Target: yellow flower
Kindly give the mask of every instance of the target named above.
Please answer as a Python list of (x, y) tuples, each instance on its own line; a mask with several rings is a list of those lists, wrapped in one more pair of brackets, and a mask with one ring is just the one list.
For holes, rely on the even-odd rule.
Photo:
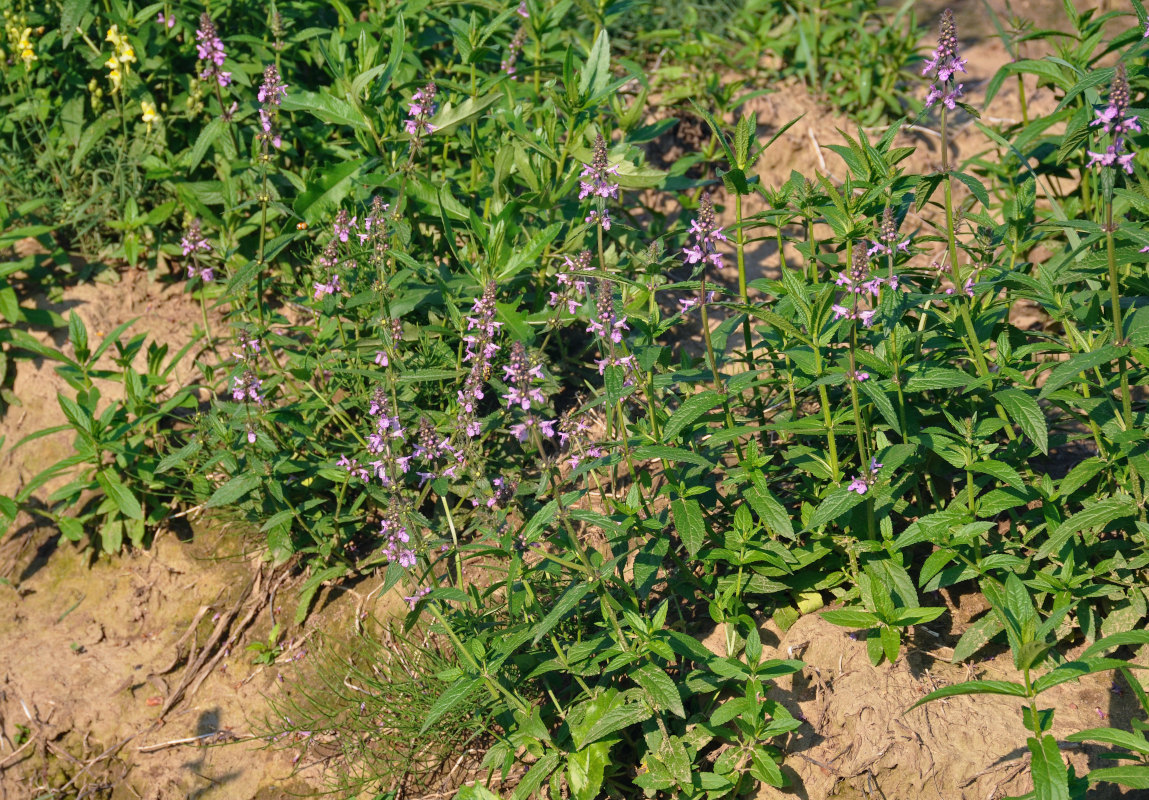
[(141, 101), (142, 119), (145, 123), (147, 127), (147, 131), (150, 133), (153, 123), (160, 119), (154, 104), (148, 101)]
[(118, 49), (118, 58), (122, 63), (135, 62), (136, 60), (132, 46), (125, 42), (123, 47)]
[(30, 40), (31, 28), (25, 28), (19, 36), (19, 40), (18, 47), (21, 51), (21, 57), (26, 67), (30, 66), (32, 62), (38, 60)]

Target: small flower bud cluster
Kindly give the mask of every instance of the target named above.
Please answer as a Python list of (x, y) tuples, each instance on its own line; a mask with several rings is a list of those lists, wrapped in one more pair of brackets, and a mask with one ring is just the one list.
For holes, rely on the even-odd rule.
[(404, 569), (411, 569), (417, 564), (417, 558), (408, 529), (402, 522), (398, 514), (392, 511), (381, 521), (380, 536), (384, 539), (383, 554), (389, 563), (398, 562)]
[[(465, 465), (465, 455), (452, 445), (448, 437), (440, 437), (433, 424), (427, 417), (421, 417), (414, 452), (414, 456), (422, 459), (431, 470), (415, 472), (420, 478), (420, 487), (428, 481), (441, 477), (456, 479), (458, 475), (458, 470)], [(438, 475), (434, 470), (440, 458), (450, 462)]]
[(958, 72), (966, 73), (965, 67), (969, 60), (959, 57), (956, 25), (952, 11), (947, 8), (942, 15), (937, 47), (922, 69), (922, 76), (929, 75), (933, 80), (924, 105), (928, 108), (940, 100), (947, 109), (954, 110), (963, 93), (963, 84), (956, 83), (955, 77)]
[[(937, 262), (935, 261), (930, 264), (940, 278), (945, 277), (953, 277), (952, 269), (948, 268), (944, 268)], [(965, 295), (971, 299), (974, 295), (974, 291), (975, 281), (972, 275), (965, 281), (962, 291)], [(955, 292), (955, 287), (951, 286), (944, 290), (945, 295), (953, 295)]]
[(688, 264), (695, 264), (702, 262), (708, 262), (719, 268), (723, 267), (723, 256), (717, 252), (716, 243), (720, 241), (727, 242), (727, 238), (723, 233), (723, 228), (716, 225), (713, 203), (710, 193), (706, 191), (701, 199), (697, 218), (691, 221), (690, 233), (694, 238), (694, 244), (683, 249)]
[(197, 55), (202, 65), (199, 74), (200, 80), (215, 80), (220, 87), (227, 87), (231, 82), (231, 73), (221, 69), (226, 59), (225, 48), (212, 19), (208, 13), (204, 12), (200, 18), (200, 24), (195, 34), (197, 42)]
[(412, 137), (412, 147), (417, 150), (423, 146), (424, 137), (430, 135), (434, 129), (429, 120), (435, 111), (434, 99), (437, 93), (437, 88), (434, 82), (430, 82), (413, 94), (409, 107), (409, 117), (406, 123), (406, 131)]
[(370, 260), (371, 265), (377, 269), (384, 264), (389, 246), (390, 233), (387, 215), (389, 204), (383, 202), (382, 197), (376, 196), (372, 199), (371, 208), (364, 220), (362, 231), (357, 232), (360, 245), (369, 245), (372, 249)]
[(278, 128), (279, 107), (287, 92), (287, 85), (283, 83), (280, 73), (275, 64), (270, 64), (265, 68), (261, 85), (258, 91), (257, 98), (260, 104), (259, 115), (261, 130), (260, 136), (263, 140), (268, 141), (278, 150), (282, 145), (282, 141)]
[(166, 15), (162, 11), (157, 14), (157, 24), (168, 29), (170, 29), (174, 27), (177, 21), (174, 13)]
[(1112, 136), (1111, 143), (1103, 153), (1088, 151), (1090, 167), (1119, 167), (1129, 174), (1133, 174), (1132, 162), (1136, 152), (1128, 148), (1128, 134), (1142, 131), (1136, 114), (1129, 114), (1130, 91), (1124, 64), (1118, 64), (1109, 94), (1109, 102), (1105, 109), (1095, 111), (1096, 118), (1091, 122), (1091, 126), (1098, 126), (1106, 133)]
[(252, 369), (245, 369), (241, 374), (234, 377), (231, 389), (231, 393), (234, 401), (262, 405), (265, 399), (260, 393), (261, 381)]
[(896, 255), (897, 250), (909, 254), (910, 241), (908, 237), (899, 239), (897, 225), (892, 208), (887, 206), (884, 211), (877, 240), (872, 242), (870, 247), (865, 254), (871, 258), (877, 255)]
[(338, 254), (338, 236), (333, 236), (317, 259), (318, 266), (325, 271), (325, 280), (315, 282), (313, 286), (313, 299), (318, 302), (326, 295), (333, 295), (342, 291), (340, 276), (337, 271), (341, 263)]
[[(508, 392), (502, 396), (507, 402), (508, 409), (518, 405), (524, 412), (544, 406), (547, 400), (546, 396), (539, 385), (545, 378), (541, 365), (533, 361), (520, 341), (516, 341), (512, 347), (510, 363), (504, 366), (504, 378), (508, 386)], [(521, 422), (511, 425), (509, 429), (519, 442), (525, 442), (531, 437), (531, 433), (536, 430), (544, 437), (550, 438), (555, 435), (555, 421), (538, 417), (534, 414), (528, 414)]]
[(864, 495), (875, 482), (878, 471), (882, 468), (882, 464), (876, 461), (876, 457), (872, 457), (867, 475), (856, 475), (848, 487), (849, 491)]

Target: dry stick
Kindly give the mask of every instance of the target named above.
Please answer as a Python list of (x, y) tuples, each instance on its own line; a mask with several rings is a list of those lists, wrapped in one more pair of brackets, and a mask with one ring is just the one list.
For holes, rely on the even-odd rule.
[(200, 743), (217, 737), (228, 742), (247, 741), (261, 737), (247, 735), (243, 736), (237, 736), (226, 731), (218, 730), (217, 731), (145, 746), (137, 747), (137, 753), (151, 753), (183, 744)]
[(35, 742), (37, 737), (34, 735), (10, 755), (0, 762), (0, 771), (8, 768), (23, 760), (17, 757), (23, 750)]
[(222, 615), (210, 637), (200, 652), (194, 663), (189, 664), (180, 683), (165, 702), (159, 713), (159, 717), (164, 717), (184, 695), (189, 685), (196, 677), (204, 666), (209, 654), (213, 652), (233, 619), (237, 616), (243, 605), (252, 592), (254, 586), (258, 590), (256, 584), (262, 582), (262, 568), (260, 568), (252, 582), (247, 585), (243, 591), (237, 604), (229, 611)]

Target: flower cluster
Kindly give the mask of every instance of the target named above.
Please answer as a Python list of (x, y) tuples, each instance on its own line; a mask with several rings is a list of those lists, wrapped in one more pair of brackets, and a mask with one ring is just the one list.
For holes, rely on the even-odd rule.
[(581, 306), (588, 294), (588, 280), (576, 273), (586, 272), (590, 267), (592, 253), (588, 250), (583, 250), (573, 260), (569, 257), (564, 257), (564, 271), (559, 272), (556, 277), (559, 290), (550, 292), (549, 306), (555, 307), (564, 302), (569, 313), (574, 315)]
[(195, 34), (197, 42), (197, 57), (203, 64), (198, 76), (202, 80), (215, 80), (220, 87), (227, 87), (231, 82), (231, 73), (221, 69), (226, 57), (224, 45), (209, 14), (205, 11), (200, 18), (200, 24)]
[(162, 27), (169, 29), (173, 28), (176, 23), (176, 18), (174, 14), (169, 14), (165, 16), (165, 13), (162, 11), (157, 14), (156, 22)]
[(160, 120), (160, 116), (157, 112), (155, 104), (148, 101), (140, 101), (142, 114), (141, 119), (145, 123), (148, 134), (150, 132), (154, 123)]
[(336, 234), (327, 244), (317, 259), (317, 263), (327, 276), (325, 280), (315, 282), (313, 286), (313, 299), (318, 302), (326, 295), (332, 295), (342, 291), (341, 281), (337, 270), (340, 264), (338, 256), (338, 245), (339, 239)]
[(466, 436), (474, 439), (482, 430), (476, 416), (478, 403), (485, 397), (484, 386), (490, 374), (492, 357), (501, 348), (493, 341), (502, 323), (495, 320), (496, 309), (495, 300), (496, 285), (494, 281), (489, 281), (482, 295), (475, 301), (471, 316), (467, 317), (467, 333), (462, 337), (466, 346), (463, 361), (472, 365), (462, 389), (457, 394), (460, 411), (460, 425)]
[(856, 475), (848, 487), (848, 490), (863, 495), (868, 491), (869, 487), (875, 483), (877, 474), (883, 465), (877, 461), (876, 457), (872, 457), (867, 475)]
[[(941, 279), (948, 275), (952, 280), (953, 274), (951, 268), (941, 266), (935, 261), (930, 264)], [(971, 299), (974, 295), (974, 291), (975, 281), (972, 273), (965, 282), (962, 290), (965, 295)], [(955, 292), (955, 286), (950, 286), (943, 291), (947, 295), (953, 295)]]
[(713, 202), (709, 192), (705, 192), (701, 199), (697, 218), (691, 221), (689, 233), (694, 237), (694, 244), (683, 249), (688, 264), (695, 264), (702, 262), (708, 262), (719, 268), (723, 267), (723, 256), (717, 252), (716, 243), (720, 241), (727, 242), (727, 238), (723, 233), (723, 228), (716, 225)]
[(263, 81), (258, 91), (257, 98), (261, 106), (259, 113), (261, 129), (261, 138), (270, 141), (274, 147), (278, 149), (283, 145), (278, 129), (278, 121), (279, 107), (286, 94), (288, 86), (283, 82), (278, 69), (275, 64), (270, 64), (264, 70)]
[(381, 522), (380, 535), (384, 539), (383, 554), (389, 563), (397, 562), (405, 569), (412, 569), (417, 564), (417, 557), (413, 548), (410, 534), (397, 513), (391, 511)]
[(876, 241), (872, 241), (866, 255), (871, 258), (877, 255), (896, 255), (898, 250), (909, 254), (910, 241), (908, 237), (899, 239), (897, 224), (892, 208), (887, 206), (884, 210), (878, 236)]
[(1129, 133), (1142, 132), (1137, 115), (1128, 113), (1129, 109), (1130, 91), (1124, 64), (1118, 64), (1109, 94), (1109, 102), (1105, 109), (1096, 111), (1096, 118), (1091, 122), (1091, 126), (1099, 127), (1106, 133), (1112, 136), (1111, 143), (1103, 153), (1088, 151), (1090, 159), (1088, 166), (1106, 167), (1113, 166), (1121, 167), (1128, 175), (1133, 173), (1132, 162), (1136, 152), (1131, 149), (1127, 150)]
[(558, 423), (557, 430), (560, 447), (566, 451), (569, 466), (575, 470), (585, 457), (592, 459), (602, 457), (605, 453), (602, 448), (592, 442), (590, 436), (592, 427), (586, 415), (577, 413), (573, 408), (562, 414)]
[(130, 64), (136, 62), (133, 48), (127, 37), (119, 32), (118, 25), (112, 25), (106, 36), (105, 41), (112, 43), (114, 52), (104, 64), (109, 70), (109, 80), (112, 85), (113, 92), (121, 89), (124, 76), (130, 71)]
[(610, 181), (611, 176), (617, 176), (618, 172), (617, 166), (609, 166), (607, 151), (607, 143), (600, 132), (596, 136), (591, 164), (585, 165), (580, 177), (580, 190), (577, 199), (582, 200), (589, 196), (618, 199), (619, 185)]
[(192, 220), (180, 242), (183, 255), (191, 257), (191, 262), (188, 266), (187, 278), (191, 279), (199, 277), (204, 283), (214, 281), (214, 270), (209, 266), (200, 266), (197, 253), (212, 251), (212, 247), (203, 234), (200, 220), (197, 218)]
[(245, 369), (241, 374), (234, 377), (231, 389), (232, 398), (237, 402), (252, 402), (258, 405), (263, 405), (264, 397), (260, 393), (261, 381), (252, 369)]
[(372, 249), (370, 260), (373, 267), (378, 268), (384, 263), (389, 247), (390, 233), (387, 216), (390, 206), (378, 196), (372, 198), (371, 208), (363, 222), (362, 230), (357, 232), (360, 245), (369, 245)]
[(409, 106), (408, 119), (406, 123), (406, 131), (412, 137), (412, 145), (415, 150), (422, 147), (425, 136), (430, 135), (434, 129), (429, 120), (435, 111), (434, 99), (437, 93), (437, 88), (434, 82), (430, 82), (413, 94)]
[[(521, 1), (516, 11), (517, 14), (525, 19), (530, 16), (526, 0), (521, 0)], [(1149, 29), (1147, 29), (1146, 35), (1149, 36)]]
[(20, 57), (26, 68), (30, 67), (38, 58), (35, 52), (33, 44), (31, 40), (32, 29), (29, 27), (20, 28), (17, 24), (9, 24), (7, 32), (8, 41), (15, 43), (15, 49), (19, 51)]
[[(430, 470), (415, 472), (420, 478), (420, 487), (429, 480), (441, 477), (454, 479), (458, 478), (458, 471), (467, 463), (463, 452), (452, 445), (449, 438), (440, 436), (429, 419), (423, 416), (419, 422), (419, 428), (414, 449), (414, 457), (421, 458)], [(434, 470), (439, 459), (447, 460), (448, 464), (438, 475)]]
[(933, 81), (926, 99), (927, 109), (940, 100), (947, 109), (954, 110), (963, 93), (963, 84), (956, 83), (955, 77), (958, 72), (965, 73), (968, 60), (959, 57), (956, 25), (952, 11), (947, 8), (942, 15), (937, 47), (922, 69), (922, 76), (929, 75)]
[[(525, 411), (545, 405), (547, 399), (538, 383), (544, 381), (545, 377), (541, 365), (532, 361), (521, 341), (516, 341), (512, 347), (510, 362), (504, 366), (504, 377), (509, 391), (501, 397), (507, 402), (508, 408), (518, 406)], [(510, 426), (509, 430), (519, 442), (525, 442), (535, 429), (543, 436), (549, 438), (555, 435), (555, 421), (537, 417), (533, 414), (528, 414), (523, 421)]]
[(599, 281), (596, 303), (596, 317), (592, 319), (588, 327), (587, 332), (609, 340), (615, 344), (622, 344), (622, 330), (630, 330), (625, 316), (619, 318), (615, 311), (613, 293), (610, 283), (606, 281)]
[(844, 291), (854, 296), (852, 304), (849, 308), (840, 304), (833, 304), (832, 309), (835, 319), (844, 319), (860, 320), (865, 327), (870, 327), (876, 313), (875, 309), (858, 309), (858, 302), (863, 294), (878, 298), (883, 284), (888, 285), (892, 290), (898, 287), (898, 278), (895, 274), (885, 279), (869, 274), (869, 258), (866, 251), (861, 246), (856, 246), (853, 251), (853, 259), (849, 269), (840, 273), (835, 282)]
[(523, 49), (526, 36), (526, 28), (520, 27), (515, 34), (508, 46), (507, 54), (502, 61), (500, 66), (503, 72), (513, 79), (516, 77), (516, 62)]

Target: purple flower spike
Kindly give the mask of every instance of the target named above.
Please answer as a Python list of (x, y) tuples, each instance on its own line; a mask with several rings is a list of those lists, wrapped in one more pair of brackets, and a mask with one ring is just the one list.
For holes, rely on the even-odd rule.
[(719, 268), (723, 267), (723, 256), (717, 252), (716, 243), (720, 241), (727, 242), (727, 238), (723, 233), (723, 228), (716, 225), (713, 202), (709, 192), (705, 192), (700, 201), (698, 217), (691, 221), (690, 233), (694, 238), (694, 244), (683, 249), (688, 264), (695, 264), (702, 262), (708, 262)]
[(955, 76), (958, 72), (966, 73), (967, 59), (960, 58), (958, 50), (958, 38), (956, 32), (956, 25), (952, 11), (947, 8), (942, 15), (937, 47), (925, 64), (921, 74), (933, 79), (925, 104), (928, 109), (940, 99), (947, 109), (954, 110), (963, 93), (963, 84), (956, 83)]
[(617, 176), (617, 167), (609, 166), (606, 141), (600, 132), (596, 137), (593, 153), (592, 163), (585, 166), (580, 177), (580, 188), (578, 199), (582, 200), (589, 196), (618, 199), (619, 184), (610, 182), (610, 176)]
[[(201, 16), (199, 27), (196, 32), (197, 46), (197, 56), (203, 64), (203, 68), (199, 74), (200, 80), (215, 80), (220, 87), (227, 87), (231, 82), (231, 73), (220, 70), (226, 58), (224, 45), (211, 18), (205, 11)], [(174, 16), (171, 21), (174, 25)]]
[(1128, 134), (1141, 131), (1137, 114), (1129, 114), (1130, 91), (1124, 64), (1117, 64), (1109, 95), (1109, 103), (1104, 109), (1095, 111), (1096, 118), (1091, 122), (1091, 126), (1100, 127), (1102, 131), (1112, 136), (1112, 141), (1103, 153), (1087, 151), (1090, 158), (1089, 167), (1119, 167), (1128, 174), (1133, 174), (1132, 162), (1136, 152), (1129, 148)]

